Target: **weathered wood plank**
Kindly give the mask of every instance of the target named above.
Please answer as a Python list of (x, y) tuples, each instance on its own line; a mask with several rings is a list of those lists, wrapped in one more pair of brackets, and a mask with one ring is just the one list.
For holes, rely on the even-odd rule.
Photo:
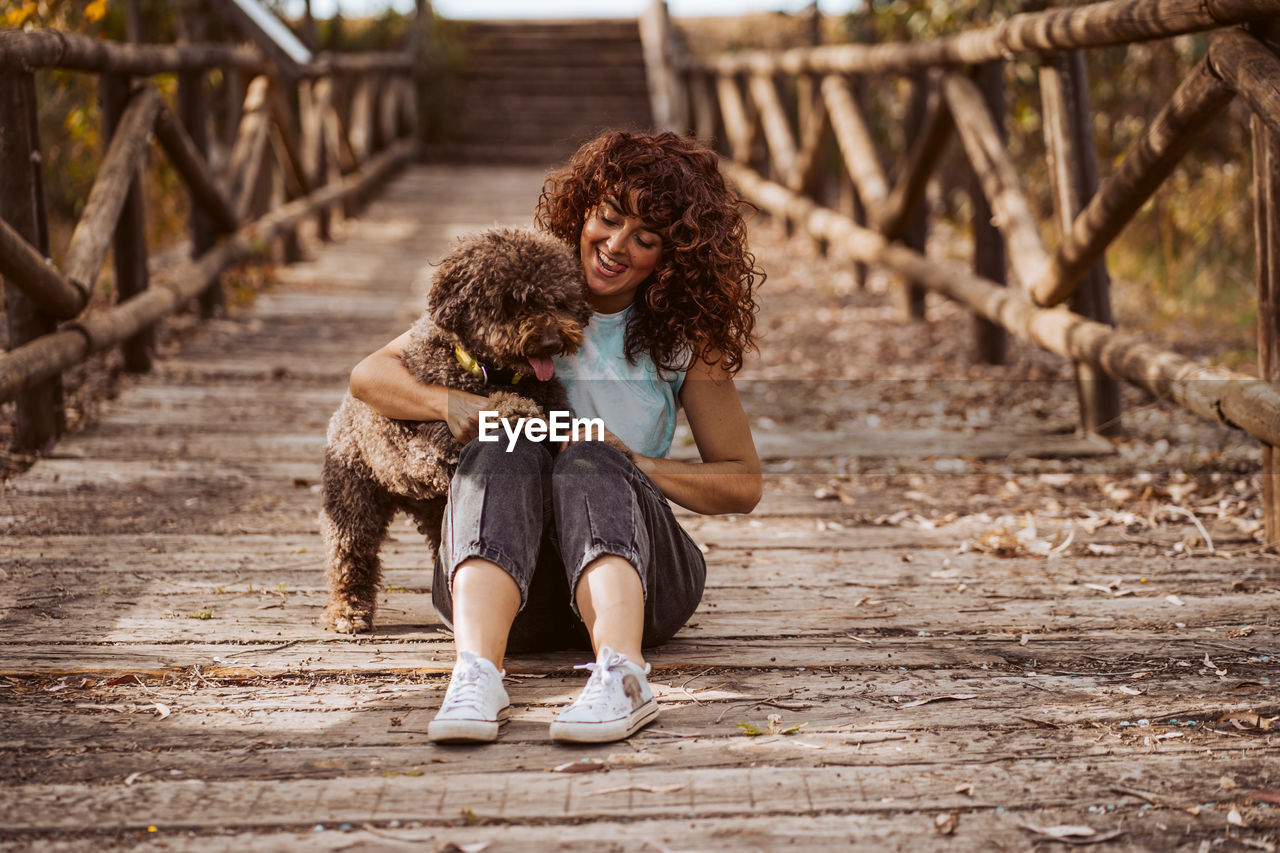
[[(462, 824), (367, 823), (344, 828), (332, 823), (315, 828), (223, 832), (209, 831), (197, 835), (202, 851), (238, 853), (250, 846), (265, 846), (274, 851), (303, 847), (336, 851), (356, 847), (378, 849), (392, 845), (467, 849), (483, 844), (485, 853), (526, 853), (531, 850), (592, 851), (611, 853), (651, 849), (696, 850), (712, 853), (804, 848), (812, 853), (831, 853), (926, 850), (943, 844), (954, 853), (1024, 849), (1038, 838), (1020, 825), (1097, 825), (1099, 837), (1118, 830), (1125, 845), (1148, 850), (1172, 850), (1225, 836), (1229, 828), (1225, 816), (1214, 811), (1198, 817), (1166, 809), (1155, 821), (1138, 798), (1120, 796), (1117, 808), (1100, 819), (1095, 805), (1050, 808), (1010, 806), (993, 809), (955, 809), (956, 828), (943, 839), (935, 827), (939, 818), (949, 825), (949, 813), (766, 815), (739, 814), (729, 817), (646, 819), (596, 817), (586, 822), (540, 824), (524, 823), (469, 826)], [(1267, 828), (1244, 830), (1247, 840), (1266, 845)], [(49, 850), (77, 849), (49, 841)], [(152, 845), (165, 843), (163, 829), (160, 837), (147, 839)]]
[[(900, 811), (926, 799), (936, 809), (996, 808), (1013, 799), (1030, 809), (1069, 806), (1081, 799), (1114, 799), (1113, 785), (1140, 787), (1158, 778), (1161, 796), (1196, 802), (1217, 784), (1197, 770), (1203, 759), (1156, 754), (1144, 760), (1145, 771), (1135, 772), (1128, 757), (1087, 756), (1064, 759), (1044, 758), (1011, 766), (981, 765), (967, 767), (964, 782), (974, 787), (962, 794), (955, 779), (921, 773), (914, 767), (884, 767), (872, 776), (837, 767), (708, 768), (691, 771), (640, 768), (593, 774), (513, 772), (499, 778), (461, 775), (443, 787), (431, 776), (362, 777), (289, 781), (138, 782), (131, 786), (91, 787), (29, 784), (0, 789), (0, 821), (32, 829), (80, 829), (84, 812), (98, 814), (101, 829), (145, 829), (149, 825), (165, 825), (169, 830), (399, 821), (453, 821), (466, 812), (481, 820), (563, 820), (614, 815), (703, 817), (746, 811), (756, 814), (810, 814), (828, 811), (868, 813)], [(1214, 763), (1225, 773), (1258, 763), (1238, 758)], [(634, 797), (631, 786), (650, 786), (656, 793)], [(1036, 793), (1028, 798), (1023, 789), (1034, 785)], [(244, 810), (244, 802), (254, 803), (251, 813)]]
[[(1265, 684), (1238, 678), (1225, 681), (1203, 669), (1170, 685), (1159, 671), (1133, 676), (1010, 675), (973, 670), (898, 671), (769, 671), (681, 673), (655, 677), (652, 686), (662, 709), (658, 722), (633, 741), (651, 764), (672, 768), (714, 767), (736, 752), (750, 761), (796, 764), (947, 765), (1020, 761), (1052, 751), (1115, 755), (1150, 753), (1149, 737), (1172, 731), (1178, 736), (1158, 742), (1163, 754), (1187, 754), (1232, 743), (1239, 730), (1215, 726), (1227, 714), (1246, 712), (1268, 698)], [(385, 766), (439, 763), (434, 772), (453, 775), (554, 767), (566, 750), (546, 740), (546, 725), (580, 692), (583, 678), (511, 676), (507, 683), (514, 714), (502, 731), (501, 749), (450, 750), (427, 746), (423, 729), (444, 698), (448, 677), (435, 673), (412, 681), (368, 676), (356, 685), (252, 678), (237, 685), (212, 680), (203, 674), (167, 684), (126, 678), (120, 687), (65, 688), (50, 696), (47, 684), (13, 687), (7, 704), (16, 712), (0, 722), (0, 748), (26, 750), (24, 766), (34, 769), (51, 754), (60, 755), (58, 773), (35, 776), (45, 782), (77, 781), (74, 772), (100, 764), (83, 747), (113, 754), (96, 772), (115, 777), (157, 766), (222, 764), (227, 776), (334, 775), (322, 750), (338, 745), (354, 762), (341, 768), (357, 774)], [(805, 726), (797, 737), (746, 737), (738, 722), (761, 726), (769, 712)], [(240, 770), (247, 737), (265, 736), (276, 757), (265, 767)], [(620, 750), (617, 743), (577, 748), (603, 758)], [(125, 740), (142, 723), (150, 724), (145, 746)], [(1196, 705), (1187, 699), (1190, 690), (1215, 694), (1213, 703)], [(311, 755), (284, 755), (281, 750), (312, 750)], [(390, 744), (408, 754), (379, 752)], [(1035, 709), (1027, 708), (1029, 695), (1037, 697)], [(171, 712), (159, 717), (157, 701)], [(447, 760), (461, 752), (465, 762)], [(183, 763), (174, 752), (193, 757)]]
[[(1064, 633), (1123, 630), (1131, 627), (1163, 625), (1180, 637), (1207, 626), (1223, 626), (1223, 632), (1267, 623), (1269, 609), (1280, 605), (1280, 593), (1253, 592), (1247, 599), (1228, 589), (1223, 593), (1170, 592), (1167, 583), (1149, 584), (1138, 594), (1123, 596), (1067, 584), (1043, 584), (1037, 589), (1007, 590), (970, 579), (981, 587), (968, 594), (936, 588), (916, 594), (906, 585), (886, 586), (852, 582), (839, 587), (725, 586), (710, 590), (680, 635), (687, 639), (707, 637), (839, 636), (842, 632), (937, 635), (984, 635), (991, 632), (1016, 635), (1035, 642)], [(186, 638), (197, 623), (201, 636), (209, 642), (264, 641), (281, 636), (324, 637), (315, 630), (327, 597), (323, 584), (323, 553), (316, 549), (310, 578), (294, 586), (262, 575), (255, 576), (251, 567), (243, 591), (223, 586), (192, 590), (176, 577), (145, 585), (128, 575), (111, 584), (92, 587), (64, 582), (61, 593), (51, 594), (39, 587), (0, 598), (0, 619), (32, 642), (56, 642), (65, 635), (64, 624), (74, 623), (81, 639), (103, 642), (127, 642), (142, 636), (157, 642), (176, 642)], [(389, 591), (380, 596), (377, 636), (435, 636), (443, 628), (426, 592)], [(414, 587), (427, 588), (428, 563)]]
[[(1021, 633), (930, 636), (885, 636), (866, 643), (852, 640), (847, 631), (832, 637), (768, 638), (745, 644), (741, 638), (678, 637), (647, 655), (656, 672), (675, 667), (767, 668), (780, 665), (814, 667), (906, 667), (989, 666), (1063, 667), (1097, 659), (1081, 647), (1105, 648), (1106, 660), (1201, 660), (1205, 654), (1222, 656), (1222, 643), (1205, 632), (1173, 645), (1167, 630), (1097, 630), (1086, 632), (1066, 632), (1021, 643)], [(212, 675), (254, 675), (449, 672), (455, 656), (452, 643), (444, 639), (407, 639), (379, 635), (364, 641), (334, 639), (296, 644), (282, 635), (273, 645), (195, 642), (163, 644), (139, 642), (126, 645), (86, 643), (30, 644), (18, 648), (5, 646), (0, 675), (12, 677), (39, 675), (106, 675), (173, 672), (195, 666)], [(557, 652), (508, 656), (512, 670), (538, 673), (565, 672), (581, 661), (581, 652)], [(1227, 642), (1241, 654), (1270, 656), (1277, 635), (1270, 628)], [(307, 632), (319, 637), (323, 631), (315, 626)]]

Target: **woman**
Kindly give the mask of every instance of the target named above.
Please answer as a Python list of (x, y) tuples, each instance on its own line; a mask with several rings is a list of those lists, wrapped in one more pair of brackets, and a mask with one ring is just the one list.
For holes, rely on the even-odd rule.
[[(433, 603), (453, 629), (458, 657), (442, 708), (428, 728), (432, 741), (492, 742), (509, 707), (501, 669), (506, 650), (590, 646), (596, 653), (587, 687), (550, 727), (557, 741), (596, 742), (626, 738), (657, 716), (642, 648), (667, 641), (697, 608), (706, 575), (702, 553), (677, 523), (666, 500), (701, 513), (750, 512), (762, 494), (760, 463), (732, 378), (754, 343), (754, 285), (763, 278), (748, 251), (737, 199), (726, 187), (711, 151), (674, 134), (646, 135), (612, 132), (583, 145), (566, 167), (546, 180), (535, 217), (539, 226), (579, 249), (594, 313), (581, 351), (555, 363), (577, 417), (602, 418), (612, 441), (580, 441), (555, 454), (543, 443), (474, 442), (485, 397), (417, 383), (398, 361), (407, 333), (361, 362), (351, 374), (352, 394), (389, 418), (445, 421), (464, 448), (452, 483), (433, 586)], [(703, 461), (687, 463), (666, 459), (681, 405)]]

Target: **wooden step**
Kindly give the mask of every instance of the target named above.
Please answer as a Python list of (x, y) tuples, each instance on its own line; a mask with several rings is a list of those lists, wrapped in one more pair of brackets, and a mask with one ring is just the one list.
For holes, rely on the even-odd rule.
[(491, 163), (502, 162), (549, 165), (565, 161), (581, 142), (608, 128), (648, 129), (652, 122), (638, 23), (633, 19), (613, 20), (517, 21), (465, 21), (461, 32), (467, 55), (453, 77), (454, 125), (451, 144), (433, 146), (428, 156), (436, 160)]

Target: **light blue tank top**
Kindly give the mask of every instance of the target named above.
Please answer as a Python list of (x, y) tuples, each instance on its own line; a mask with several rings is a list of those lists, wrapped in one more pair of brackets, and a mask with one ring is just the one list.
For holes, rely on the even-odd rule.
[(672, 442), (679, 407), (678, 396), (685, 377), (683, 372), (659, 373), (648, 354), (642, 354), (635, 364), (629, 363), (624, 353), (625, 330), (633, 309), (629, 308), (614, 314), (595, 313), (585, 330), (583, 345), (575, 355), (555, 358), (555, 375), (564, 382), (575, 418), (598, 418), (632, 450), (644, 456), (667, 457)]

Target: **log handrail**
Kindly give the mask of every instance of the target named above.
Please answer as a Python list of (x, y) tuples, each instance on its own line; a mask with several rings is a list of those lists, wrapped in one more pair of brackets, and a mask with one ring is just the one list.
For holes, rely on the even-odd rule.
[(132, 177), (138, 171), (147, 150), (148, 138), (162, 105), (161, 96), (149, 87), (135, 91), (131, 98), (102, 163), (80, 219), (72, 235), (64, 266), (68, 278), (89, 292), (93, 289), (109, 249), (115, 223), (119, 218)]
[(1062, 245), (1058, 248), (1042, 276), (1030, 286), (1037, 303), (1048, 306), (1059, 304), (1071, 295), (1077, 283), (1138, 210), (1164, 181), (1194, 142), (1196, 137), (1230, 101), (1234, 94), (1212, 70), (1207, 60), (1202, 60), (1177, 90), (1169, 103), (1151, 122), (1126, 155), (1119, 168), (1112, 174), (1077, 217)]
[[(1112, 328), (1104, 252), (1236, 95), (1253, 115), (1260, 313), (1280, 311), (1280, 209), (1280, 51), (1250, 30), (1280, 19), (1280, 0), (1105, 0), (1086, 5), (1019, 14), (993, 25), (923, 41), (744, 51), (700, 58), (678, 49), (663, 52), (680, 59), (677, 71), (688, 92), (685, 120), (675, 127), (700, 134), (724, 153), (723, 166), (747, 200), (807, 231), (813, 239), (861, 264), (877, 265), (904, 279), (912, 313), (921, 311), (920, 286), (962, 302), (974, 312), (978, 331), (994, 339), (979, 351), (999, 354), (995, 335), (1006, 330), (1075, 361), (1084, 429), (1103, 433), (1118, 429), (1118, 380), (1127, 381), (1205, 417), (1239, 426), (1263, 442), (1265, 471), (1264, 508), (1267, 542), (1280, 544), (1280, 394), (1268, 382), (1190, 361)], [(1168, 102), (1151, 120), (1109, 176), (1099, 182), (1090, 133), (1084, 49), (1210, 31), (1208, 53), (1192, 66)], [(1041, 99), (1054, 206), (1047, 217), (1033, 208), (991, 105), (1001, 103), (984, 92), (973, 73), (1015, 61), (1041, 61)], [(928, 259), (918, 227), (927, 184), (954, 136), (976, 177), (975, 206), (994, 227), (976, 228), (973, 270)], [(864, 84), (883, 84), (887, 74), (909, 79), (916, 91), (899, 158), (882, 157), (859, 94)], [(808, 172), (821, 156), (810, 147), (820, 137), (834, 140), (833, 163), (855, 198), (841, 201), (842, 215), (829, 206), (830, 187), (811, 187)], [(1280, 318), (1267, 313), (1259, 327), (1264, 380), (1280, 374)], [(901, 160), (891, 182), (881, 163)], [(797, 104), (782, 104), (778, 91), (794, 91)], [(1006, 266), (1021, 286), (1002, 287)], [(817, 88), (822, 109), (811, 109), (807, 100)]]
[(969, 307), (987, 319), (1049, 351), (1090, 364), (1213, 421), (1240, 428), (1269, 444), (1280, 445), (1280, 391), (1262, 380), (1225, 369), (1201, 365), (1176, 353), (1160, 350), (1139, 337), (1066, 311), (1038, 307), (1016, 292), (981, 277), (956, 262), (933, 260), (864, 227), (736, 164), (722, 162), (722, 168), (750, 201), (803, 224), (809, 233), (821, 237), (853, 258), (898, 272)]
[[(34, 124), (33, 74), (50, 68), (102, 74), (118, 115), (94, 183), (59, 270), (47, 256), (39, 182), (33, 199), (38, 226), (34, 234), (26, 219), (20, 229), (0, 218), (0, 272), (9, 295), (28, 306), (10, 314), (12, 349), (0, 356), (0, 401), (16, 400), (15, 423), (39, 423), (40, 428), (15, 430), (17, 450), (35, 450), (50, 443), (64, 427), (59, 375), (95, 352), (123, 344), (128, 369), (147, 369), (149, 355), (130, 366), (128, 355), (151, 326), (197, 296), (203, 312), (217, 305), (218, 276), (232, 265), (257, 257), (279, 243), (287, 260), (298, 224), (314, 216), (322, 240), (335, 207), (350, 213), (387, 174), (417, 154), (410, 102), (414, 99), (415, 60), (404, 54), (323, 55), (289, 75), (277, 72), (255, 47), (212, 43), (173, 45), (118, 44), (54, 30), (1, 30), (0, 35), (0, 86), (14, 87), (15, 96), (0, 101), (28, 112), (22, 116), (0, 114), (0, 120)], [(140, 208), (123, 218), (153, 140), (164, 153), (191, 197), (192, 257), (148, 286)], [(224, 92), (234, 91), (241, 74), (251, 78), (244, 104), (235, 103), (234, 138), (220, 141), (233, 151), (216, 165), (206, 150), (207, 103), (200, 109), (204, 74), (221, 69)], [(118, 277), (136, 268), (143, 270), (136, 292), (111, 307), (90, 307), (98, 276), (114, 240)], [(148, 77), (164, 73), (178, 73), (181, 122)], [(297, 86), (298, 116), (290, 105), (284, 86)], [(343, 115), (354, 90), (362, 101), (348, 118)], [(121, 272), (122, 245), (132, 246), (129, 267)], [(12, 332), (15, 316), (27, 324), (19, 335)], [(31, 161), (40, 161), (33, 134)], [(4, 210), (24, 210), (17, 199)]]
[(943, 66), (973, 65), (1040, 52), (1113, 46), (1200, 32), (1280, 15), (1280, 0), (1111, 0), (1080, 7), (1021, 13), (993, 26), (930, 41), (796, 48), (780, 52), (746, 51), (721, 55), (708, 60), (687, 59), (683, 70), (706, 68), (722, 74), (779, 70), (790, 74), (809, 73), (903, 73)]

